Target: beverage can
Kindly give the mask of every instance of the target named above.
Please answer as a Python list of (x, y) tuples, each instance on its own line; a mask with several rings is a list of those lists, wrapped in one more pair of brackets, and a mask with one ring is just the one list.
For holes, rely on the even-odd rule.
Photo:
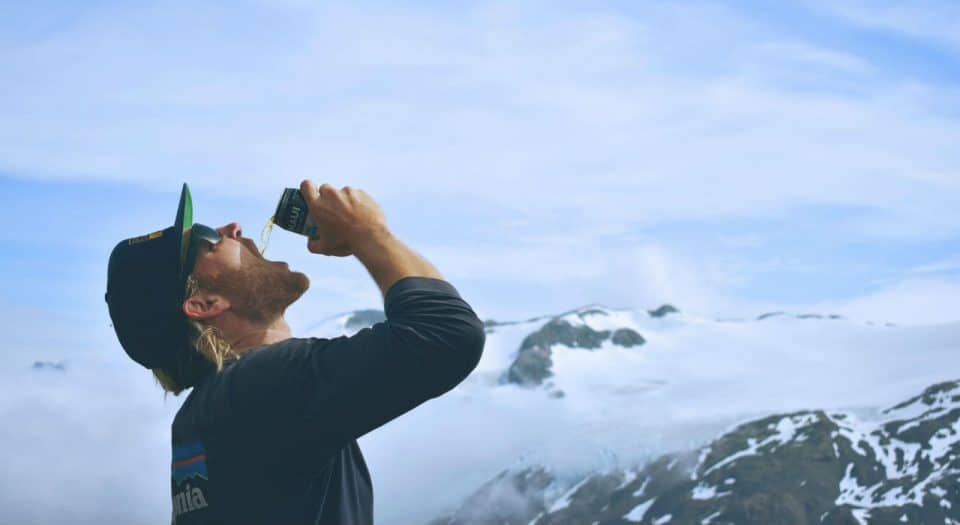
[(274, 224), (286, 230), (312, 238), (317, 236), (317, 228), (309, 214), (309, 210), (300, 190), (295, 188), (285, 188), (276, 209), (273, 219)]

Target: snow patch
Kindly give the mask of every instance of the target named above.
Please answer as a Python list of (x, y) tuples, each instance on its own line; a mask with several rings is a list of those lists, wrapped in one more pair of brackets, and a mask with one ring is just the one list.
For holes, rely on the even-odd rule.
[(635, 507), (628, 513), (624, 515), (624, 519), (635, 522), (641, 522), (644, 518), (645, 513), (654, 502), (656, 498), (651, 499), (641, 503)]
[(712, 521), (714, 519), (722, 513), (722, 510), (718, 511), (717, 511), (712, 514), (701, 520), (701, 525), (709, 525)]
[(732, 492), (718, 493), (716, 487), (707, 485), (702, 482), (693, 488), (691, 496), (693, 500), (703, 500), (712, 499), (718, 497), (722, 497), (730, 494)]

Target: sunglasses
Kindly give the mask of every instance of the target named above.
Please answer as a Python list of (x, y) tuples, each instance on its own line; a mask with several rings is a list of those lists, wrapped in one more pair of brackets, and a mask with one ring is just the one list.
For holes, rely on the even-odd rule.
[(184, 276), (189, 275), (193, 270), (198, 252), (203, 243), (208, 243), (211, 248), (223, 240), (223, 236), (216, 230), (203, 224), (195, 223), (191, 228), (184, 233), (184, 245), (186, 248), (184, 263)]

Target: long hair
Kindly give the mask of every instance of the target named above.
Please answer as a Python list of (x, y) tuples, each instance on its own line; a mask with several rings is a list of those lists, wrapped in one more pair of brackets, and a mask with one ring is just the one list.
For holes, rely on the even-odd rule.
[[(197, 321), (185, 318), (185, 332), (181, 347), (176, 349), (176, 363), (173, 367), (153, 368), (152, 372), (157, 382), (165, 392), (178, 395), (188, 388), (195, 386), (210, 373), (217, 373), (221, 371), (227, 358), (239, 357), (216, 327), (203, 324)], [(201, 289), (200, 282), (191, 274), (186, 281), (184, 297), (190, 298)]]

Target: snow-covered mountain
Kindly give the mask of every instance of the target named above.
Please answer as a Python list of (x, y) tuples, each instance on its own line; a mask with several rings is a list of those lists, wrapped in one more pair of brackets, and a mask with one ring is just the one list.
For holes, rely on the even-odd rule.
[[(893, 406), (930, 386), (960, 377), (957, 357), (960, 324), (900, 327), (878, 321), (856, 321), (829, 314), (769, 312), (743, 319), (719, 320), (697, 317), (670, 305), (638, 311), (589, 305), (567, 312), (518, 321), (486, 320), (487, 346), (477, 370), (451, 393), (427, 404), (361, 440), (376, 479), (378, 462), (390, 470), (424, 468), (415, 490), (382, 482), (377, 490), (394, 504), (391, 523), (449, 523), (665, 523), (669, 514), (672, 523), (805, 523), (788, 517), (780, 521), (767, 516), (797, 516), (794, 511), (826, 513), (824, 523), (871, 515), (870, 524), (906, 505), (893, 501), (893, 487), (908, 487), (904, 498), (956, 501), (956, 485), (908, 480), (911, 467), (927, 477), (922, 459), (889, 470), (900, 453), (922, 450), (922, 437), (914, 437), (906, 423), (924, 416), (901, 407), (881, 414), (876, 407)], [(328, 320), (314, 335), (356, 332), (364, 325), (351, 312)], [(926, 503), (904, 512), (908, 522), (936, 514)], [(436, 450), (447, 446), (446, 468), (421, 466), (436, 461)], [(805, 454), (820, 457), (813, 471), (804, 470)], [(958, 420), (955, 413), (939, 429), (947, 433)], [(435, 496), (427, 503), (414, 497), (424, 491)], [(898, 420), (900, 431), (886, 428)]]
[(681, 524), (839, 524), (960, 523), (960, 380), (933, 385), (921, 394), (869, 418), (851, 412), (815, 410), (767, 417), (738, 425), (699, 449), (667, 454), (638, 467), (602, 469), (585, 475), (573, 484), (555, 478), (549, 467), (538, 466), (504, 471), (475, 491), (451, 515), (432, 521), (430, 525), (482, 525)]

